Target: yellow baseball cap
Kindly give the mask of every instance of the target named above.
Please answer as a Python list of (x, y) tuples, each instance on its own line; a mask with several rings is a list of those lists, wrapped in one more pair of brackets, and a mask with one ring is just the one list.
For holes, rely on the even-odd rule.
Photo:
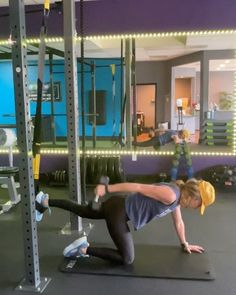
[(199, 182), (199, 186), (200, 196), (201, 196), (202, 202), (200, 210), (201, 215), (203, 215), (206, 207), (214, 203), (215, 199), (215, 190), (211, 183), (203, 180)]

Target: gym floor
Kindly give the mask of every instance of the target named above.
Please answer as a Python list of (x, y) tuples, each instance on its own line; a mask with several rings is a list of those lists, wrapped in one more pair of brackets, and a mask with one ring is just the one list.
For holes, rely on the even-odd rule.
[[(62, 235), (61, 230), (69, 220), (69, 214), (62, 210), (53, 208), (51, 217), (46, 213), (42, 222), (38, 224), (38, 239), (41, 277), (50, 277), (52, 280), (45, 290), (43, 294), (53, 295), (68, 294), (98, 295), (111, 294), (115, 295), (126, 294), (142, 295), (146, 293), (150, 295), (165, 294), (217, 295), (236, 295), (236, 250), (235, 217), (236, 200), (234, 193), (224, 193), (218, 192), (216, 204), (207, 210), (206, 214), (201, 217), (196, 211), (188, 210), (183, 210), (188, 240), (193, 243), (198, 243), (204, 246), (207, 250), (216, 273), (216, 279), (212, 281), (200, 281), (125, 277), (72, 274), (59, 273), (58, 267), (61, 260), (63, 248), (76, 238), (76, 234), (70, 235)], [(0, 245), (0, 295), (18, 294), (14, 289), (24, 277), (24, 256), (20, 204), (10, 211), (0, 215), (0, 234), (1, 238)], [(177, 245), (178, 241), (173, 228), (170, 215), (152, 222), (143, 229), (133, 233), (135, 244), (141, 244)], [(111, 243), (104, 221), (93, 221), (94, 227), (91, 231), (88, 238), (89, 242)], [(64, 198), (68, 196), (67, 189), (59, 187), (49, 188), (42, 188), (49, 193), (51, 197)], [(7, 190), (0, 189), (0, 198), (7, 199)], [(87, 195), (92, 197), (91, 189)], [(26, 294), (35, 294), (30, 291)]]

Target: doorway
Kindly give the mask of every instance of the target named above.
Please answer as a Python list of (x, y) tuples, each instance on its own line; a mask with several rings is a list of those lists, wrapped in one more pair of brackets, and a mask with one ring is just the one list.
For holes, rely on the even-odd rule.
[(137, 105), (137, 113), (138, 119), (142, 117), (143, 123), (142, 121), (143, 132), (145, 133), (149, 129), (152, 127), (155, 128), (156, 116), (155, 117), (156, 111), (156, 89), (156, 84), (138, 84), (136, 85)]

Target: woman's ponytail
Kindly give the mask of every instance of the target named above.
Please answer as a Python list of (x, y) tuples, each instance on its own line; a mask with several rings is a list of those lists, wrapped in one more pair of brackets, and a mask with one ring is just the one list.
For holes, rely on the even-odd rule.
[(184, 181), (179, 179), (180, 180), (176, 180), (175, 183), (181, 190), (184, 186), (185, 184), (185, 182)]

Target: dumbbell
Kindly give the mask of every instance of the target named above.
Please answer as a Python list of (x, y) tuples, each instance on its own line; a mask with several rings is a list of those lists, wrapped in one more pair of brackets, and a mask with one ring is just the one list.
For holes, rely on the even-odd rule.
[[(99, 210), (101, 206), (101, 202), (99, 202), (99, 197), (100, 196), (96, 195), (92, 203), (92, 209), (95, 210)], [(102, 176), (99, 181), (99, 184), (102, 184), (106, 186), (109, 184), (109, 177), (107, 176)]]

